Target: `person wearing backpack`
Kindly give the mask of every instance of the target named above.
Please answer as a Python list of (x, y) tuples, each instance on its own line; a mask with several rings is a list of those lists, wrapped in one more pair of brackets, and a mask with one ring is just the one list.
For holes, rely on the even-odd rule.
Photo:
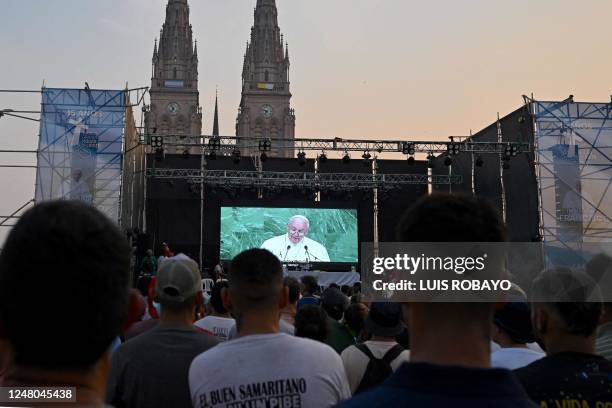
[(355, 345), (350, 346), (343, 351), (341, 355), (352, 393), (356, 394), (380, 384), (388, 377), (404, 362), (409, 361), (409, 352), (396, 342), (395, 337), (405, 329), (402, 320), (401, 305), (397, 303), (383, 302), (373, 302), (365, 322), (365, 328), (372, 336), (371, 340)]

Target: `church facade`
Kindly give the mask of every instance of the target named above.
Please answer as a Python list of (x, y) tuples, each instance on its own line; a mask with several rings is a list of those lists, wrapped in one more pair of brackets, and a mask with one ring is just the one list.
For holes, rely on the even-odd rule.
[(278, 25), (278, 11), (274, 0), (257, 0), (254, 16), (254, 24), (251, 29), (251, 37), (247, 45), (243, 64), (241, 100), (236, 125), (236, 132), (241, 150), (255, 155), (257, 148), (243, 138), (269, 138), (272, 142), (272, 156), (281, 157), (293, 157), (293, 142), (290, 140), (282, 142), (273, 139), (295, 139), (295, 113), (290, 104), (291, 99), (289, 70), (290, 66), (288, 45), (284, 41)]
[[(259, 154), (258, 144), (248, 138), (271, 139), (271, 150), (267, 154), (272, 157), (294, 157), (293, 149), (295, 134), (295, 113), (291, 106), (289, 50), (278, 25), (278, 12), (275, 0), (257, 0), (250, 40), (247, 45), (243, 63), (241, 99), (236, 122), (236, 135), (242, 156)], [(173, 154), (182, 153), (187, 150), (192, 154), (200, 153), (200, 149), (187, 145), (201, 142), (197, 137), (202, 134), (202, 109), (199, 103), (197, 41), (194, 46), (189, 15), (188, 0), (169, 0), (166, 9), (166, 16), (160, 35), (159, 42), (155, 41), (152, 63), (152, 73), (150, 93), (150, 104), (145, 113), (145, 130), (147, 134), (164, 136), (164, 152)], [(215, 114), (213, 135), (219, 135), (217, 104), (215, 100)]]
[(166, 9), (166, 15), (164, 24), (160, 33), (159, 44), (155, 40), (152, 63), (152, 75), (150, 93), (150, 104), (145, 114), (145, 124), (146, 134), (164, 135), (164, 149), (166, 153), (182, 153), (187, 149), (193, 154), (201, 149), (184, 147), (190, 143), (197, 143), (198, 139), (192, 137), (202, 135), (202, 110), (199, 103), (198, 78), (198, 65), (197, 42), (194, 46), (192, 35), (192, 27), (189, 20), (189, 6), (187, 0), (169, 0)]

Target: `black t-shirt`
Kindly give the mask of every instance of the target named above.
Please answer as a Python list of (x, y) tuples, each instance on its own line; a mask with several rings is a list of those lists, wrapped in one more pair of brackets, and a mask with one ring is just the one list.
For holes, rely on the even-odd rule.
[(382, 385), (342, 403), (337, 406), (343, 408), (363, 408), (414, 407), (483, 408), (487, 407), (506, 408), (538, 407), (529, 398), (512, 372), (506, 369), (474, 368), (438, 365), (423, 363), (403, 363)]
[(569, 352), (562, 352), (543, 358), (515, 371), (530, 397), (542, 407), (601, 407), (612, 406), (612, 363), (600, 356), (589, 354)]

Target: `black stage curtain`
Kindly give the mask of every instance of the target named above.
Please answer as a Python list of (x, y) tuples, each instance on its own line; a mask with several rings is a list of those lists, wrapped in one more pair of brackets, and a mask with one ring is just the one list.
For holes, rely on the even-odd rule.
[[(382, 242), (396, 242), (396, 237), (395, 229), (399, 220), (404, 212), (416, 201), (421, 197), (427, 194), (427, 184), (415, 184), (413, 185), (405, 185), (401, 188), (384, 191), (379, 190), (378, 195), (378, 226), (379, 240)], [(407, 160), (378, 160), (378, 174), (427, 174), (427, 163), (424, 161), (416, 161), (411, 166)]]

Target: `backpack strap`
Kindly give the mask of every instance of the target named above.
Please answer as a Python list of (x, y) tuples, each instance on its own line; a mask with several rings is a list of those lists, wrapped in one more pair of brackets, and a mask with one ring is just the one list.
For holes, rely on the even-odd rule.
[[(393, 361), (405, 350), (400, 344), (397, 344), (390, 349), (389, 349), (381, 359), (385, 363), (390, 366)], [(376, 359), (376, 358), (365, 344), (366, 343), (359, 343), (354, 346), (363, 353), (371, 360)]]
[(393, 370), (390, 363), (397, 358), (404, 349), (398, 344), (396, 344), (387, 351), (383, 357), (379, 359), (374, 357), (370, 349), (363, 343), (355, 345), (355, 346), (368, 357), (369, 362), (356, 390), (355, 389), (355, 394), (359, 394), (359, 393), (383, 383), (387, 377), (392, 374)]
[(360, 344), (355, 344), (355, 347), (367, 356), (369, 360), (371, 360), (375, 359), (374, 355), (371, 352), (367, 346), (363, 343), (358, 343)]
[(382, 357), (382, 361), (383, 361), (390, 366), (393, 361), (404, 351), (404, 349), (400, 344), (396, 344), (396, 345), (386, 352), (384, 356)]

